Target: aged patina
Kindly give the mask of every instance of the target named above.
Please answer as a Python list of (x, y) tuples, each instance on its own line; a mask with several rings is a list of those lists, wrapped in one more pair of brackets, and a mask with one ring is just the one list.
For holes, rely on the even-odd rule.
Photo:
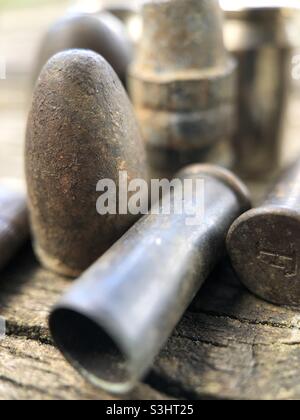
[(29, 226), (27, 210), (26, 195), (25, 189), (22, 184), (15, 180), (11, 179), (0, 179), (0, 270), (4, 267), (24, 243), (29, 236)]
[(227, 241), (228, 250), (234, 267), (240, 279), (253, 293), (266, 300), (276, 304), (296, 306), (300, 306), (300, 275), (299, 271), (300, 263), (299, 255), (300, 245), (300, 161), (285, 171), (261, 207), (251, 210), (239, 218), (233, 225), (230, 230)]
[(119, 186), (119, 171), (126, 171), (129, 179), (137, 178), (148, 179), (144, 147), (131, 104), (123, 87), (116, 74), (108, 63), (99, 54), (81, 50), (71, 50), (56, 55), (44, 67), (35, 90), (28, 122), (26, 144), (26, 170), (31, 221), (37, 255), (44, 266), (67, 276), (77, 276), (91, 264), (104, 252), (136, 221), (138, 216), (129, 214), (115, 214), (99, 215), (96, 210), (96, 205), (99, 194), (95, 189), (99, 180), (109, 179)]
[(217, 0), (204, 1), (194, 0), (160, 0), (153, 2), (146, 2), (143, 8), (144, 29), (136, 57), (129, 70), (129, 89), (145, 138), (150, 162), (153, 170), (171, 176), (184, 165), (212, 159), (213, 150), (232, 135), (235, 125), (235, 62), (227, 53), (224, 46), (222, 28), (223, 22), (221, 9)]
[[(179, 194), (181, 183), (169, 192), (171, 208), (162, 199), (158, 211), (146, 215), (129, 230), (111, 249), (90, 268), (53, 309), (50, 319), (50, 328), (56, 344), (73, 366), (90, 381), (95, 385), (116, 393), (126, 392), (133, 388), (149, 369), (155, 357), (164, 344), (199, 289), (215, 265), (225, 252), (225, 242), (227, 231), (234, 220), (242, 213), (250, 208), (247, 189), (233, 174), (218, 167), (207, 165), (195, 165), (186, 168), (178, 174), (178, 181), (191, 180), (195, 188), (187, 188), (183, 197)], [(202, 216), (196, 223), (191, 223), (190, 217), (204, 205)], [(197, 183), (200, 179), (204, 185), (203, 196), (198, 194)], [(180, 203), (184, 204), (184, 211), (179, 212), (175, 210)]]

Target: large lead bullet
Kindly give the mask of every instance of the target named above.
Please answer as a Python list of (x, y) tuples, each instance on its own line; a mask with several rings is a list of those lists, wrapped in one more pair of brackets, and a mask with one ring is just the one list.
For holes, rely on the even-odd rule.
[(291, 63), (293, 48), (300, 45), (299, 28), (299, 2), (284, 0), (258, 1), (246, 0), (238, 2), (237, 0), (222, 0), (223, 7), (226, 12), (225, 39), (225, 44), (228, 49), (236, 58), (238, 62), (238, 127), (234, 137), (235, 168), (238, 173), (247, 178), (255, 178), (270, 174), (279, 167), (283, 135), (283, 125), (289, 92), (291, 76)]
[(26, 194), (25, 189), (13, 180), (0, 180), (0, 270), (4, 267), (21, 246), (22, 246), (29, 235), (29, 226), (27, 214)]
[(266, 300), (277, 304), (290, 305), (300, 305), (300, 181), (300, 161), (285, 173), (260, 207), (252, 210), (241, 216), (233, 225), (230, 230), (227, 241), (228, 250), (234, 267), (241, 280), (252, 292)]
[[(176, 205), (183, 203), (180, 194), (182, 181), (168, 196), (172, 204), (170, 212), (163, 200), (158, 213), (146, 215), (136, 224), (101, 258), (88, 270), (55, 307), (50, 318), (50, 328), (56, 343), (69, 361), (92, 383), (113, 392), (120, 393), (130, 390), (147, 372), (158, 352), (164, 344), (191, 301), (220, 257), (224, 254), (226, 234), (232, 222), (249, 207), (247, 190), (231, 173), (213, 166), (205, 165), (197, 165), (185, 168), (178, 176), (178, 181), (193, 180), (194, 186), (197, 180), (203, 180), (203, 195), (200, 200), (196, 198), (199, 192), (196, 188), (186, 189), (183, 202), (185, 211), (175, 213)], [(203, 203), (204, 209), (201, 220), (194, 224), (189, 223), (190, 215), (197, 212)]]
[(28, 121), (26, 141), (26, 169), (31, 223), (35, 240), (35, 250), (43, 265), (52, 270), (67, 276), (76, 277), (99, 257), (137, 220), (137, 216), (129, 214), (115, 214), (99, 215), (96, 210), (98, 195), (95, 188), (100, 180), (109, 179), (119, 186), (119, 171), (126, 171), (129, 178), (148, 180), (144, 149), (132, 107), (125, 91), (113, 69), (100, 55), (89, 51), (71, 50), (56, 55), (45, 66), (38, 80)]
[(205, 161), (218, 144), (230, 138), (235, 127), (235, 61), (229, 57), (224, 47), (222, 28), (223, 22), (221, 9), (217, 0), (160, 0), (146, 3), (143, 8), (144, 30), (136, 58), (129, 70), (129, 86), (133, 102), (142, 128), (148, 151), (150, 163), (154, 171), (174, 175), (174, 171), (189, 163)]

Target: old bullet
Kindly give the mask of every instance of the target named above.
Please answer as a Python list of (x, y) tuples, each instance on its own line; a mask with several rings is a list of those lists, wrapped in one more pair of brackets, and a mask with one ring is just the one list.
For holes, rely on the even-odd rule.
[(136, 57), (129, 70), (129, 89), (144, 135), (151, 165), (155, 171), (171, 174), (186, 164), (205, 160), (220, 143), (230, 138), (235, 127), (235, 62), (227, 53), (224, 47), (222, 28), (223, 20), (218, 0), (205, 1), (193, 0), (160, 0), (146, 3), (143, 8), (144, 29)]
[[(250, 206), (247, 191), (234, 175), (227, 171), (210, 165), (195, 165), (186, 168), (179, 174), (173, 190), (163, 196), (170, 198), (166, 202), (162, 200), (158, 211), (146, 215), (138, 222), (101, 258), (89, 269), (54, 308), (50, 317), (50, 328), (56, 344), (73, 366), (91, 382), (112, 392), (121, 393), (129, 391), (145, 374), (193, 298), (224, 251), (226, 235), (232, 221)], [(192, 179), (193, 188), (187, 188), (181, 196), (182, 183)], [(201, 217), (191, 224), (190, 216), (197, 213), (202, 206)], [(183, 204), (183, 212), (175, 211), (178, 204)], [(197, 181), (203, 186), (198, 190)], [(169, 209), (167, 202), (172, 203)]]
[(28, 221), (25, 188), (14, 180), (1, 179), (0, 182), (0, 270), (4, 267), (24, 243), (29, 235), (29, 225)]
[(99, 54), (82, 50), (71, 50), (56, 55), (47, 63), (41, 74), (35, 90), (28, 122), (26, 142), (26, 172), (29, 197), (29, 206), (36, 253), (44, 266), (52, 270), (67, 276), (77, 276), (91, 264), (104, 252), (127, 230), (138, 217), (130, 214), (108, 214), (101, 217), (96, 211), (97, 198), (96, 185), (101, 179), (109, 179), (119, 185), (119, 171), (127, 172), (129, 178), (141, 178), (147, 180), (147, 171), (144, 149), (139, 130), (127, 95), (117, 76), (109, 64)]
[(234, 267), (240, 279), (250, 291), (262, 298), (276, 304), (298, 306), (300, 302), (300, 274), (299, 270), (300, 264), (299, 254), (300, 248), (300, 162), (290, 168), (280, 179), (261, 207), (252, 210), (243, 215), (234, 223), (229, 232), (227, 242), (228, 250)]
[(59, 52), (71, 49), (84, 49), (91, 50), (100, 54), (110, 63), (124, 84), (126, 83), (127, 70), (133, 56), (133, 48), (126, 30), (122, 22), (116, 17), (109, 13), (102, 12), (95, 14), (88, 14), (80, 13), (67, 15), (54, 24), (49, 30), (42, 41), (34, 74), (34, 82), (36, 81), (42, 68), (52, 56)]
[(225, 45), (238, 61), (238, 127), (233, 139), (235, 166), (235, 170), (245, 178), (256, 178), (271, 174), (276, 171), (281, 163), (281, 151), (283, 135), (283, 125), (290, 88), (291, 74), (290, 67), (293, 49), (300, 44), (300, 38), (298, 34), (300, 5), (296, 6), (296, 1), (281, 0), (277, 1), (262, 1), (254, 3), (250, 0), (243, 1), (241, 6), (234, 0), (223, 0), (222, 4), (226, 14), (225, 37)]

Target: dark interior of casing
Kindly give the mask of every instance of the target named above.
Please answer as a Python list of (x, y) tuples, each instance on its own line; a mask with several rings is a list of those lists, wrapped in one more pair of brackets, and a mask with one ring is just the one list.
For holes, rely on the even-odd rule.
[(107, 333), (93, 321), (85, 316), (68, 309), (58, 309), (51, 315), (50, 322), (50, 328), (57, 345), (71, 363), (77, 367), (80, 367), (87, 374), (92, 375), (98, 379), (114, 384), (125, 384), (129, 379), (128, 371), (125, 366), (126, 362), (126, 358), (119, 347)]

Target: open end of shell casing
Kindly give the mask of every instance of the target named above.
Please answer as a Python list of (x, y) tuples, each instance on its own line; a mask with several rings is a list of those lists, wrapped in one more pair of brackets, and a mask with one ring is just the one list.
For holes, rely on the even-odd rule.
[(224, 46), (222, 27), (223, 23), (221, 10), (217, 0), (206, 1), (192, 0), (169, 0), (163, 1), (147, 2), (143, 7), (144, 29), (136, 57), (129, 71), (129, 89), (143, 132), (151, 165), (155, 170), (168, 172), (171, 176), (184, 165), (205, 160), (208, 155), (208, 151), (231, 136), (235, 127), (235, 62), (227, 53)]
[(227, 247), (234, 267), (240, 279), (251, 292), (270, 302), (281, 305), (300, 306), (300, 258), (299, 254), (300, 244), (300, 167), (299, 163), (282, 176), (280, 180), (261, 207), (251, 210), (243, 215), (234, 223), (229, 232), (227, 240)]
[[(234, 175), (227, 171), (210, 165), (195, 165), (186, 168), (177, 175), (177, 181), (192, 180), (199, 187), (187, 190), (183, 200), (179, 197), (177, 188), (168, 196), (174, 204), (170, 212), (164, 212), (165, 206), (163, 199), (160, 205), (158, 214), (147, 214), (128, 231), (119, 241), (82, 276), (56, 306), (50, 315), (50, 330), (58, 347), (73, 366), (92, 383), (111, 392), (124, 393), (133, 388), (136, 384), (148, 371), (156, 355), (165, 343), (190, 303), (214, 266), (225, 252), (225, 239), (229, 228), (235, 218), (250, 208), (247, 189)], [(188, 223), (190, 215), (195, 213), (204, 202), (204, 211), (200, 219), (193, 223)], [(184, 212), (178, 213), (174, 210), (179, 203), (184, 203)], [(201, 188), (201, 204), (197, 198)], [(202, 191), (200, 184), (205, 186)]]

